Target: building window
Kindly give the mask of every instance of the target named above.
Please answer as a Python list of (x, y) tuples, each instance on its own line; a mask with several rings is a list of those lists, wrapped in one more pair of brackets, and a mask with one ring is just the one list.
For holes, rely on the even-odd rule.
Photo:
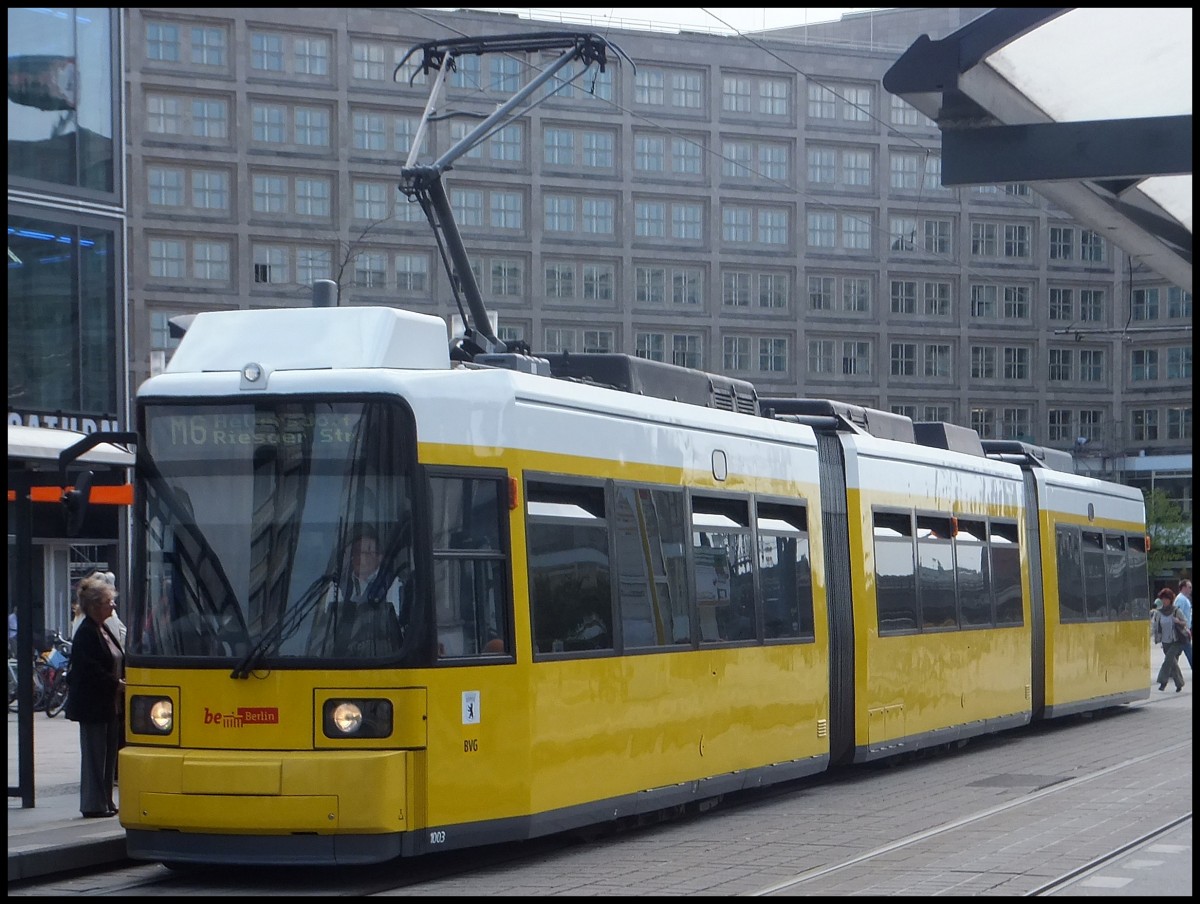
[(1132, 294), (1132, 318), (1136, 321), (1147, 321), (1159, 319), (1159, 288), (1135, 289)]
[(1008, 381), (1028, 381), (1030, 376), (1030, 349), (1021, 347), (1005, 347), (1003, 351), (1004, 361), (1004, 379)]
[(681, 366), (699, 369), (703, 367), (702, 342), (702, 337), (694, 334), (672, 334), (672, 356), (671, 363)]
[(871, 364), (870, 343), (862, 341), (843, 341), (842, 346), (842, 374), (847, 375), (869, 376), (871, 372)]
[(1048, 315), (1050, 320), (1068, 322), (1075, 320), (1074, 314), (1073, 291), (1068, 288), (1049, 288), (1049, 294)]
[(835, 371), (835, 346), (833, 340), (809, 340), (808, 345), (808, 373), (815, 375), (833, 375)]
[(614, 299), (615, 267), (610, 264), (584, 264), (583, 269), (583, 298), (589, 301), (610, 302)]
[(295, 181), (295, 213), (299, 216), (304, 216), (318, 218), (328, 218), (331, 213), (331, 187), (330, 180), (326, 178), (308, 178), (298, 177)]
[(951, 284), (947, 282), (928, 281), (923, 284), (924, 312), (926, 316), (937, 317), (949, 317), (951, 312)]
[(284, 107), (279, 105), (255, 104), (252, 107), (252, 132), (253, 140), (260, 143), (279, 144), (285, 143), (286, 111)]
[(294, 69), (297, 74), (315, 76), (324, 76), (328, 74), (329, 68), (329, 43), (327, 39), (303, 37), (295, 39), (293, 45)]
[(872, 283), (869, 277), (843, 277), (843, 310), (853, 313), (870, 313), (872, 306)]
[(397, 290), (401, 292), (416, 293), (423, 293), (428, 291), (429, 283), (429, 259), (427, 255), (421, 254), (396, 254), (396, 260)]
[(891, 343), (890, 360), (890, 372), (892, 376), (916, 376), (916, 343)]
[(970, 350), (971, 354), (971, 379), (981, 380), (994, 379), (996, 375), (997, 359), (996, 348), (989, 346), (972, 346)]
[(924, 344), (923, 351), (924, 376), (934, 378), (950, 378), (953, 374), (953, 359), (952, 346), (948, 344), (936, 343)]
[(1185, 379), (1190, 380), (1192, 376), (1192, 349), (1190, 345), (1183, 347), (1172, 347), (1167, 349), (1167, 370), (1166, 375), (1168, 379)]
[(184, 173), (182, 169), (157, 166), (148, 166), (147, 170), (148, 192), (148, 202), (151, 206), (178, 207), (183, 206), (183, 189)]
[(1049, 230), (1049, 258), (1053, 261), (1071, 261), (1074, 257), (1074, 229), (1070, 227), (1057, 227), (1051, 226)]
[(1168, 317), (1173, 319), (1184, 318), (1190, 319), (1192, 315), (1192, 294), (1175, 285), (1167, 289), (1168, 309)]
[(813, 276), (809, 275), (808, 282), (809, 308), (814, 311), (828, 311), (833, 309), (833, 303), (835, 296), (836, 279), (832, 277)]
[(146, 22), (146, 56), (147, 60), (158, 62), (180, 62), (180, 38), (178, 26), (152, 22)]
[(1143, 382), (1156, 381), (1158, 377), (1158, 350), (1152, 349), (1134, 349), (1131, 354), (1131, 382)]
[(1131, 439), (1135, 442), (1157, 441), (1159, 438), (1158, 409), (1132, 409), (1130, 413), (1131, 433)]
[(191, 28), (191, 60), (193, 64), (216, 67), (222, 67), (226, 66), (227, 36), (225, 29), (212, 27), (202, 27), (194, 24)]
[(1067, 442), (1074, 440), (1074, 432), (1071, 427), (1072, 421), (1072, 413), (1070, 409), (1050, 409), (1048, 413), (1048, 441), (1053, 442)]
[(1088, 262), (1101, 263), (1105, 260), (1105, 243), (1103, 237), (1094, 231), (1085, 230), (1081, 231), (1081, 260)]
[(1167, 439), (1176, 440), (1189, 440), (1193, 439), (1192, 428), (1192, 407), (1184, 408), (1167, 408)]
[(330, 143), (330, 116), (328, 110), (303, 107), (295, 108), (294, 137), (295, 144), (310, 147), (328, 147)]
[(259, 71), (280, 73), (284, 71), (283, 40), (282, 36), (273, 34), (253, 33), (251, 37), (251, 68)]
[(725, 336), (722, 341), (723, 349), (723, 366), (725, 371), (748, 371), (751, 367), (750, 355), (751, 351), (751, 341), (749, 337), (741, 336)]
[(788, 349), (788, 340), (784, 337), (760, 337), (758, 341), (759, 349), (759, 371), (766, 373), (787, 373)]
[(1002, 410), (1003, 439), (1014, 439), (1027, 440), (1031, 439), (1030, 422), (1030, 412), (1028, 408), (1020, 407), (1007, 407)]
[(1071, 349), (1051, 348), (1048, 352), (1048, 380), (1052, 382), (1065, 382), (1072, 380), (1072, 353)]
[(640, 332), (635, 335), (635, 353), (638, 357), (661, 362), (665, 361), (665, 336), (660, 333), (650, 333)]
[(980, 285), (974, 284), (970, 286), (971, 298), (971, 317), (981, 319), (995, 319), (997, 315), (998, 296), (999, 292), (997, 285)]
[(995, 414), (992, 409), (980, 408), (973, 408), (971, 411), (971, 426), (978, 434), (983, 439), (992, 438), (996, 438), (995, 423)]
[(1030, 315), (1029, 288), (1025, 286), (1004, 285), (1003, 290), (1004, 303), (1003, 314), (1005, 319), (1028, 320)]
[(318, 248), (297, 248), (296, 253), (296, 279), (298, 284), (302, 286), (312, 286), (318, 279), (330, 279), (332, 275), (332, 254), (330, 250)]
[(192, 246), (193, 264), (193, 279), (227, 283), (230, 279), (230, 245), (223, 241), (208, 241), (196, 240)]
[[(361, 42), (353, 42), (351, 55), (352, 63), (352, 77), (357, 80), (378, 81), (384, 81), (387, 75), (385, 67), (385, 50), (383, 46)], [(403, 84), (407, 84), (406, 78)]]
[(891, 312), (895, 314), (911, 315), (916, 313), (916, 303), (917, 285), (916, 281), (900, 280), (892, 280), (890, 284), (891, 304)]
[(149, 271), (151, 277), (159, 279), (169, 279), (176, 280), (184, 278), (185, 272), (185, 243), (179, 240), (151, 239), (148, 244), (149, 254)]
[(378, 251), (363, 251), (357, 255), (354, 261), (354, 286), (364, 289), (385, 289), (387, 285), (387, 277), (388, 271), (386, 254)]
[(287, 263), (287, 252), (284, 248), (269, 246), (255, 246), (253, 253), (253, 280), (255, 284), (266, 285), (276, 285), (289, 282)]
[(287, 179), (281, 176), (255, 175), (252, 179), (252, 208), (254, 212), (268, 214), (286, 212), (288, 195)]
[(1104, 290), (1080, 290), (1079, 294), (1080, 302), (1080, 320), (1086, 322), (1101, 322), (1104, 318), (1104, 304), (1105, 294)]
[(387, 185), (383, 183), (378, 183), (355, 181), (353, 184), (354, 218), (374, 222), (381, 222), (388, 218)]
[(227, 102), (220, 100), (206, 100), (194, 99), (191, 104), (192, 112), (192, 133), (194, 137), (213, 139), (224, 139), (228, 137), (228, 123)]
[(1085, 382), (1104, 382), (1104, 351), (1097, 349), (1081, 349), (1079, 354), (1080, 370), (1080, 381)]

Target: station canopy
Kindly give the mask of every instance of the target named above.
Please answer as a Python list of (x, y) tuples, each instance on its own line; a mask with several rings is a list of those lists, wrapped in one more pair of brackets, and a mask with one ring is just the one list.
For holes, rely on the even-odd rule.
[(1144, 265), (1190, 293), (1192, 288), (1192, 9), (1188, 8), (1020, 8), (991, 10), (943, 39), (918, 38), (884, 76), (883, 86), (934, 120), (942, 131), (942, 178), (945, 185), (1025, 183)]

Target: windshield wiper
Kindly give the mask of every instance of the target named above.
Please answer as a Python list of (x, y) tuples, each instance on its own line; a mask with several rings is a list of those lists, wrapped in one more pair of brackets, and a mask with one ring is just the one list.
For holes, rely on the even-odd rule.
[(258, 666), (272, 645), (281, 644), (293, 634), (322, 597), (324, 589), (329, 583), (337, 579), (336, 572), (320, 575), (299, 598), (294, 606), (290, 607), (265, 631), (260, 639), (239, 662), (230, 673), (232, 679), (246, 679)]

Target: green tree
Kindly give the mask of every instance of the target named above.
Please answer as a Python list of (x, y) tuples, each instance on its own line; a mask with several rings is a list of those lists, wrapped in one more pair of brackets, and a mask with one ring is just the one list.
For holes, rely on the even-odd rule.
[(1190, 523), (1184, 514), (1182, 507), (1163, 490), (1157, 489), (1143, 492), (1145, 497), (1147, 530), (1151, 538), (1151, 547), (1148, 559), (1149, 572), (1152, 577), (1168, 567), (1170, 563), (1190, 558), (1190, 535), (1188, 529)]

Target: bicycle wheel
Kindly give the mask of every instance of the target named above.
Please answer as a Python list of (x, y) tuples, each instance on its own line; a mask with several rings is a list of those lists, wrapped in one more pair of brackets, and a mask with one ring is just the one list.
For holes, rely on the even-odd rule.
[(66, 679), (67, 674), (64, 668), (56, 676), (47, 698), (45, 710), (47, 717), (53, 718), (63, 711), (69, 690)]
[(47, 679), (45, 674), (46, 664), (39, 659), (35, 664), (33, 675), (33, 711), (36, 712), (44, 710), (48, 694)]

